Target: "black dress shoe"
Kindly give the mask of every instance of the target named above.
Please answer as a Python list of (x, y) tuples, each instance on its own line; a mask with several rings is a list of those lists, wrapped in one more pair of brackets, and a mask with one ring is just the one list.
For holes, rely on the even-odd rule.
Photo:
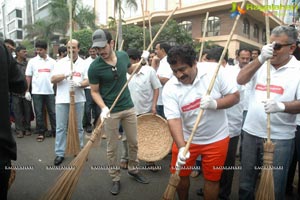
[(136, 181), (140, 183), (147, 184), (149, 183), (149, 180), (145, 177), (139, 172), (135, 174), (130, 172), (128, 172), (128, 175), (132, 176)]
[(120, 181), (113, 181), (113, 185), (110, 191), (111, 193), (111, 194), (115, 195), (119, 194), (120, 190)]
[(64, 158), (65, 157), (56, 156), (55, 160), (54, 161), (54, 165), (56, 165), (56, 166), (61, 164), (63, 162)]
[(197, 189), (197, 195), (202, 196), (204, 196), (204, 193), (202, 188), (201, 187), (198, 191)]
[(92, 128), (89, 124), (89, 126), (87, 126), (86, 131), (88, 133), (92, 133)]

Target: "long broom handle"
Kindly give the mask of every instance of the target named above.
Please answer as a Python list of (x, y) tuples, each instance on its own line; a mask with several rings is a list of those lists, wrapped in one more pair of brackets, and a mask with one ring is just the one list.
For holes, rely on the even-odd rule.
[(70, 45), (70, 57), (71, 63), (70, 61), (71, 65), (71, 74), (70, 78), (72, 81), (73, 77), (73, 53), (72, 38), (73, 27), (71, 26), (73, 26), (72, 19), (72, 0), (69, 0), (69, 22), (70, 30), (69, 28), (70, 32), (70, 36), (69, 38), (71, 47)]
[[(265, 13), (266, 30), (266, 41), (268, 45), (270, 42), (270, 30), (269, 17), (268, 13)], [(267, 95), (267, 99), (271, 98), (270, 97), (270, 61), (268, 58), (267, 63)], [(267, 142), (271, 142), (270, 138), (271, 132), (270, 117), (270, 113), (267, 113)], [(266, 0), (265, 1), (265, 5), (267, 5), (268, 1)]]
[(144, 2), (143, 1), (145, 0), (141, 0), (141, 8), (142, 12), (143, 24), (143, 40), (144, 38), (143, 43), (143, 49), (147, 48), (146, 47), (146, 37), (145, 33), (146, 35), (145, 28), (145, 19), (144, 6)]
[(207, 25), (209, 14), (209, 12), (206, 12), (206, 16), (205, 21), (203, 34), (202, 41), (200, 49), (199, 57), (198, 61), (200, 62), (201, 60), (204, 47), (206, 34), (207, 30)]
[[(128, 79), (117, 96), (109, 110), (109, 112), (111, 112), (113, 108), (114, 108), (121, 95), (124, 91), (128, 85), (133, 76), (138, 69), (140, 67), (136, 67), (133, 71)], [(173, 15), (177, 9), (177, 6), (168, 17), (160, 28), (158, 32), (157, 32), (155, 36), (149, 45), (147, 49), (148, 52), (149, 50), (161, 32), (169, 20)], [(105, 120), (103, 120), (97, 127), (96, 129), (99, 130), (101, 130), (101, 128), (103, 125)], [(92, 142), (96, 140), (96, 133), (94, 138), (92, 134), (92, 137), (90, 139)], [(137, 66), (140, 66), (143, 60), (144, 59), (141, 59), (138, 64)]]
[[(231, 32), (227, 41), (224, 49), (221, 56), (214, 74), (207, 90), (206, 95), (210, 95), (211, 91), (213, 87), (218, 73), (221, 65), (222, 61), (224, 58), (230, 42), (231, 40), (235, 29), (238, 21), (240, 17), (240, 15), (239, 14), (236, 18), (233, 26)], [(185, 156), (188, 151), (193, 138), (197, 128), (199, 124), (203, 114), (204, 110), (200, 108), (200, 110), (195, 123), (193, 127), (192, 132), (186, 144), (183, 154)], [(246, 0), (243, 0), (243, 2), (241, 7), (243, 10)], [(181, 169), (177, 169), (176, 172), (178, 175)]]

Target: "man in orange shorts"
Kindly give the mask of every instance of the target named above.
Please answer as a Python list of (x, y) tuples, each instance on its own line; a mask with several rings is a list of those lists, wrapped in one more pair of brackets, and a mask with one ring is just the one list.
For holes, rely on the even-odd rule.
[[(177, 188), (177, 192), (180, 200), (188, 199), (188, 192), (190, 183), (189, 176), (195, 163), (197, 156), (202, 155), (202, 169), (204, 177), (204, 199), (217, 199), (219, 191), (219, 182), (226, 157), (229, 139), (228, 124), (225, 109), (230, 107), (239, 102), (239, 93), (234, 82), (224, 76), (224, 69), (220, 69), (213, 88), (210, 95), (205, 95), (218, 63), (209, 63), (207, 62), (197, 63), (196, 58), (196, 54), (192, 47), (185, 45), (180, 47), (173, 47), (168, 53), (168, 60), (174, 75), (166, 84), (163, 93), (164, 110), (174, 142), (172, 150), (172, 156), (171, 173), (175, 173), (176, 169), (180, 169), (180, 182)], [(205, 110), (192, 141), (192, 143), (186, 155), (183, 155), (186, 143), (191, 133), (200, 109), (200, 108)]]

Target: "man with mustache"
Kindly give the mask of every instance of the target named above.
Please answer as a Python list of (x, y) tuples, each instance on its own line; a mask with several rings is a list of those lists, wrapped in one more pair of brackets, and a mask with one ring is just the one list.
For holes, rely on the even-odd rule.
[[(275, 149), (273, 155), (273, 175), (275, 195), (275, 199), (285, 199), (285, 188), (288, 171), (294, 149), (294, 142), (296, 127), (296, 114), (300, 112), (300, 92), (299, 61), (292, 55), (296, 47), (296, 43), (298, 35), (296, 28), (285, 26), (277, 26), (272, 30), (270, 38), (271, 43), (264, 45), (258, 58), (242, 68), (238, 75), (237, 80), (238, 84), (245, 84), (251, 81), (251, 92), (249, 96), (249, 105), (247, 115), (243, 126), (242, 157), (241, 161), (242, 167), (240, 177), (239, 198), (250, 200), (255, 198), (255, 190), (259, 172), (259, 168), (262, 164), (263, 158), (263, 145), (264, 141), (267, 137), (267, 113), (271, 113), (270, 119), (271, 125), (271, 140), (275, 145)], [(267, 60), (270, 60), (270, 98), (267, 100)]]
[[(207, 90), (216, 68), (217, 63), (211, 63), (207, 62), (197, 63), (196, 54), (192, 47), (185, 45), (171, 48), (168, 53), (168, 60), (174, 75), (166, 84), (163, 91), (163, 96), (164, 110), (174, 142), (172, 149), (172, 155), (171, 172), (174, 173), (177, 168), (180, 168), (180, 182), (177, 188), (178, 196), (180, 200), (184, 200), (188, 199), (188, 192), (190, 183), (189, 176), (198, 156), (202, 155), (202, 169), (204, 177), (204, 199), (218, 199), (219, 183), (227, 151), (229, 139), (228, 123), (225, 109), (230, 107), (239, 102), (239, 92), (237, 91), (236, 84), (225, 76), (224, 69), (221, 67), (215, 81), (215, 83), (210, 95), (206, 95)], [(187, 154), (183, 155), (186, 143), (191, 133), (200, 109), (205, 109), (202, 118), (198, 126)]]

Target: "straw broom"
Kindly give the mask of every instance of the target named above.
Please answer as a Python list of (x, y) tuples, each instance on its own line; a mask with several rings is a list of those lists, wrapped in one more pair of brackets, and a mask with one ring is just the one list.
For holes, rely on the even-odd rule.
[[(180, 175), (179, 177), (180, 169), (177, 168), (175, 173), (171, 175), (168, 185), (163, 195), (162, 199), (165, 200), (171, 200), (175, 199), (176, 190), (178, 185), (180, 181)], [(212, 88), (213, 90), (214, 83), (218, 74), (218, 72), (221, 66), (222, 61), (224, 58), (230, 42), (232, 37), (238, 21), (240, 17), (240, 15), (239, 14), (236, 18), (230, 34), (219, 61), (216, 69), (211, 81), (207, 90), (206, 95), (210, 95)], [(183, 154), (184, 154), (185, 156), (188, 151), (193, 138), (201, 119), (204, 112), (204, 110), (200, 108), (196, 121), (194, 125), (190, 136), (186, 144)], [(245, 2), (247, 0), (243, 0), (243, 2), (241, 8), (244, 8)]]
[[(275, 199), (274, 186), (273, 171), (272, 167), (273, 163), (273, 157), (275, 145), (271, 140), (270, 137), (271, 132), (270, 121), (270, 113), (267, 113), (267, 140), (264, 144), (264, 154), (263, 158), (264, 162), (259, 185), (256, 194), (256, 199), (259, 200), (271, 200)], [(270, 60), (268, 60), (267, 63), (267, 97), (269, 100), (270, 96)], [(268, 14), (265, 15), (266, 27), (266, 38), (268, 45), (270, 42), (270, 31), (269, 18)]]
[[(67, 139), (66, 150), (66, 154), (71, 155), (76, 155), (79, 153), (80, 149), (78, 132), (77, 127), (77, 121), (75, 105), (75, 93), (74, 88), (70, 88), (70, 104), (69, 111), (68, 130)], [(70, 34), (70, 41), (72, 47), (72, 0), (69, 0), (69, 14)], [(73, 51), (71, 47), (70, 54), (71, 72), (73, 72)], [(73, 79), (73, 75), (72, 74), (70, 78), (71, 80)]]
[[(100, 125), (97, 126), (94, 130), (89, 140), (84, 147), (79, 153), (71, 162), (69, 165), (72, 170), (66, 170), (61, 173), (58, 178), (54, 186), (48, 190), (46, 194), (41, 199), (52, 200), (62, 199), (66, 200), (71, 199), (72, 194), (76, 186), (83, 168), (85, 162), (88, 156), (89, 151), (91, 148), (94, 142), (98, 140), (97, 138), (101, 134), (101, 130), (104, 124), (104, 121), (101, 121)], [(119, 99), (121, 95), (126, 88), (129, 82), (139, 67), (137, 67), (136, 67), (116, 98), (110, 109), (110, 113), (114, 107)], [(155, 41), (168, 21), (178, 8), (176, 7), (169, 16), (160, 28), (152, 42), (148, 45), (147, 52)], [(141, 60), (137, 65), (140, 66), (143, 60)]]
[(209, 15), (209, 12), (206, 12), (206, 15), (204, 28), (202, 40), (201, 46), (200, 50), (199, 57), (198, 61), (200, 62), (201, 60), (204, 47), (205, 43), (205, 39), (207, 30), (207, 23)]

